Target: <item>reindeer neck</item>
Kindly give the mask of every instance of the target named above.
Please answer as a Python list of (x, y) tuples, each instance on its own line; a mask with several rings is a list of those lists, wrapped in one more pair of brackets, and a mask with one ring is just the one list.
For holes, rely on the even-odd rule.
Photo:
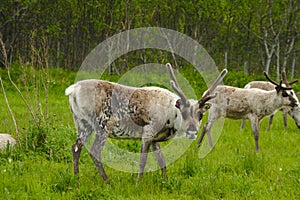
[(268, 91), (269, 95), (267, 96), (266, 97), (266, 109), (270, 110), (270, 112), (272, 112), (276, 110), (277, 109), (278, 109), (284, 105), (284, 103), (282, 99), (279, 95), (276, 90), (271, 90), (273, 91)]

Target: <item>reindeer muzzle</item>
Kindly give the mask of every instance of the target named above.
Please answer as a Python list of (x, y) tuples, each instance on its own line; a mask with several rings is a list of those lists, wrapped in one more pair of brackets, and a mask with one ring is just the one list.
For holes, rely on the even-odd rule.
[(196, 140), (197, 136), (197, 132), (198, 132), (195, 126), (193, 125), (189, 125), (189, 126), (186, 132), (186, 137), (190, 140)]
[(298, 106), (298, 101), (296, 99), (295, 100), (293, 96), (289, 96), (289, 99), (291, 103), (290, 104), (291, 107), (295, 107)]

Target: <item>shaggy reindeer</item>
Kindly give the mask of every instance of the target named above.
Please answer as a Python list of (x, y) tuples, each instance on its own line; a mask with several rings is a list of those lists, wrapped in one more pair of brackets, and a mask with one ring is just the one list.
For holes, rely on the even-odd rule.
[(256, 150), (259, 151), (259, 146), (258, 142), (259, 136), (259, 124), (262, 118), (273, 113), (276, 110), (282, 107), (282, 106), (299, 107), (299, 102), (291, 87), (286, 87), (282, 85), (282, 80), (279, 84), (274, 81), (270, 79), (266, 72), (264, 72), (265, 77), (273, 84), (276, 85), (276, 90), (268, 91), (263, 90), (254, 88), (252, 89), (239, 88), (228, 86), (218, 86), (215, 90), (216, 93), (218, 93), (218, 98), (213, 99), (208, 102), (212, 104), (209, 113), (208, 122), (205, 124), (197, 144), (198, 146), (202, 141), (205, 133), (207, 133), (209, 142), (211, 147), (213, 145), (211, 140), (210, 133), (212, 126), (217, 119), (223, 116), (224, 117), (234, 119), (247, 119), (247, 118), (251, 121), (252, 129), (254, 136), (256, 146)]
[[(298, 128), (300, 128), (300, 107), (294, 107), (292, 108), (288, 106), (285, 106), (280, 109), (283, 113), (283, 117), (284, 125), (285, 129), (287, 129), (287, 114), (289, 114), (294, 120)], [(275, 90), (275, 85), (269, 82), (265, 81), (253, 81), (246, 84), (244, 88), (248, 89), (252, 88), (256, 88), (265, 90), (269, 91), (271, 90)], [(268, 126), (267, 130), (270, 130), (270, 127), (273, 121), (273, 118), (277, 110), (275, 112), (270, 115)], [(296, 82), (288, 82), (285, 78), (284, 83), (286, 87), (289, 87)], [(245, 128), (244, 127), (245, 121), (244, 119), (242, 120), (241, 129)], [(299, 97), (300, 95), (299, 91), (298, 93), (295, 94)]]
[(75, 175), (79, 172), (78, 163), (82, 148), (93, 131), (96, 133), (94, 141), (89, 153), (103, 180), (107, 180), (107, 176), (102, 165), (101, 158), (101, 152), (105, 144), (107, 137), (121, 139), (138, 139), (142, 140), (138, 178), (141, 179), (146, 163), (149, 148), (151, 147), (164, 176), (166, 176), (166, 163), (160, 147), (159, 142), (165, 141), (175, 137), (179, 137), (186, 136), (188, 139), (195, 140), (203, 114), (209, 107), (206, 102), (216, 96), (212, 94), (217, 85), (221, 82), (228, 70), (224, 70), (215, 81), (206, 94), (198, 101), (186, 98), (184, 94), (179, 87), (172, 69), (171, 64), (166, 64), (171, 77), (171, 86), (179, 96), (165, 89), (157, 87), (147, 87), (139, 88), (126, 86), (111, 82), (99, 80), (88, 80), (80, 81), (70, 86), (66, 89), (65, 94), (69, 96), (69, 101), (74, 120), (78, 130), (78, 135), (75, 143), (72, 147), (73, 162)]

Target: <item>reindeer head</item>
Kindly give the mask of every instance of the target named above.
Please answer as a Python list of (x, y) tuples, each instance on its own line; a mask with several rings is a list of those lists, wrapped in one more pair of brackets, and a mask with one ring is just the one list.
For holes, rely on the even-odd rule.
[(298, 106), (294, 107), (293, 106), (289, 112), (288, 112), (289, 114), (294, 120), (298, 128), (300, 129), (300, 107)]
[[(299, 129), (300, 127), (300, 106), (298, 98), (299, 94), (300, 93), (295, 93), (292, 89), (291, 92), (293, 96), (294, 101), (293, 101), (295, 105), (296, 106), (293, 106), (290, 112), (290, 114), (294, 119)], [(287, 88), (288, 87), (292, 88), (292, 86), (293, 84), (298, 82), (298, 80), (295, 80), (291, 82), (288, 82), (286, 77), (286, 73), (284, 72), (282, 72), (282, 77), (283, 81)]]
[(209, 89), (207, 93), (199, 100), (187, 99), (178, 84), (175, 76), (172, 69), (172, 66), (168, 63), (166, 66), (170, 74), (171, 80), (170, 82), (172, 87), (176, 93), (177, 93), (180, 98), (181, 99), (178, 99), (175, 106), (180, 112), (181, 118), (180, 123), (182, 124), (177, 124), (176, 126), (180, 127), (180, 131), (184, 132), (187, 138), (191, 140), (195, 140), (197, 136), (198, 130), (200, 126), (201, 121), (205, 111), (206, 111), (210, 108), (210, 104), (206, 101), (208, 101), (213, 98), (215, 98), (217, 94), (212, 95), (213, 92), (217, 86), (222, 80), (226, 74), (228, 70), (224, 69)]
[(293, 92), (292, 84), (293, 84), (299, 81), (297, 80), (293, 80), (295, 81), (289, 82), (287, 81), (285, 72), (282, 72), (282, 79), (279, 84), (271, 79), (265, 71), (264, 74), (266, 78), (266, 79), (276, 86), (275, 88), (276, 90), (278, 95), (282, 97), (283, 103), (285, 105), (293, 107), (299, 107), (299, 102), (297, 97), (294, 91)]

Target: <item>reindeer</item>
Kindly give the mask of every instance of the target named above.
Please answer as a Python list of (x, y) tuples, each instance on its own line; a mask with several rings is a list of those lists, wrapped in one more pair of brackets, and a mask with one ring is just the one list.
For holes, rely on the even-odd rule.
[[(211, 147), (213, 146), (210, 135), (210, 133), (212, 126), (217, 119), (223, 116), (224, 117), (234, 119), (249, 119), (251, 123), (255, 141), (256, 146), (256, 150), (259, 151), (259, 146), (258, 142), (259, 136), (259, 124), (262, 119), (266, 116), (272, 114), (276, 110), (284, 106), (295, 107), (299, 107), (299, 103), (298, 99), (292, 90), (292, 87), (286, 87), (282, 85), (282, 81), (279, 83), (277, 83), (270, 78), (266, 72), (264, 72), (265, 78), (275, 85), (275, 90), (268, 91), (255, 88), (249, 89), (232, 87), (230, 86), (218, 86), (215, 90), (216, 93), (218, 93), (218, 98), (212, 99), (208, 102), (212, 104), (209, 113), (208, 122), (205, 124), (197, 144), (199, 146), (203, 139), (205, 133), (207, 133), (209, 143)], [(285, 75), (283, 72), (283, 78)]]
[(88, 80), (80, 81), (70, 86), (66, 89), (65, 94), (69, 96), (69, 101), (75, 124), (78, 130), (78, 135), (75, 143), (72, 147), (72, 151), (74, 170), (74, 174), (79, 173), (78, 162), (82, 148), (93, 131), (95, 131), (95, 138), (89, 153), (103, 180), (106, 181), (108, 178), (102, 165), (101, 158), (101, 153), (106, 141), (108, 137), (119, 139), (138, 139), (142, 141), (138, 177), (139, 181), (143, 174), (146, 163), (149, 148), (151, 147), (156, 158), (163, 175), (166, 177), (166, 163), (160, 147), (159, 142), (170, 140), (172, 138), (185, 136), (191, 140), (195, 140), (204, 113), (209, 107), (208, 101), (216, 96), (211, 94), (226, 74), (228, 70), (223, 70), (219, 76), (208, 90), (207, 94), (198, 101), (191, 99), (187, 99), (178, 84), (170, 64), (166, 65), (170, 75), (172, 87), (179, 96), (165, 89), (157, 87), (145, 87), (139, 88), (126, 86), (119, 84), (102, 80)]
[[(283, 117), (284, 125), (285, 129), (287, 129), (287, 114), (289, 114), (294, 120), (298, 128), (300, 128), (300, 107), (294, 107), (292, 108), (288, 106), (285, 106), (280, 109), (283, 113)], [(244, 88), (248, 89), (252, 88), (256, 88), (265, 90), (269, 91), (271, 90), (275, 90), (275, 85), (269, 82), (265, 81), (253, 81), (246, 84)], [(270, 116), (267, 130), (270, 130), (270, 127), (273, 121), (273, 120), (275, 113), (279, 110), (275, 110)], [(284, 82), (285, 86), (289, 87), (296, 82), (288, 82), (285, 76), (285, 78)], [(242, 120), (241, 129), (245, 128), (244, 127), (245, 121), (244, 119)], [(295, 94), (299, 97), (300, 96), (300, 92), (299, 92)]]

